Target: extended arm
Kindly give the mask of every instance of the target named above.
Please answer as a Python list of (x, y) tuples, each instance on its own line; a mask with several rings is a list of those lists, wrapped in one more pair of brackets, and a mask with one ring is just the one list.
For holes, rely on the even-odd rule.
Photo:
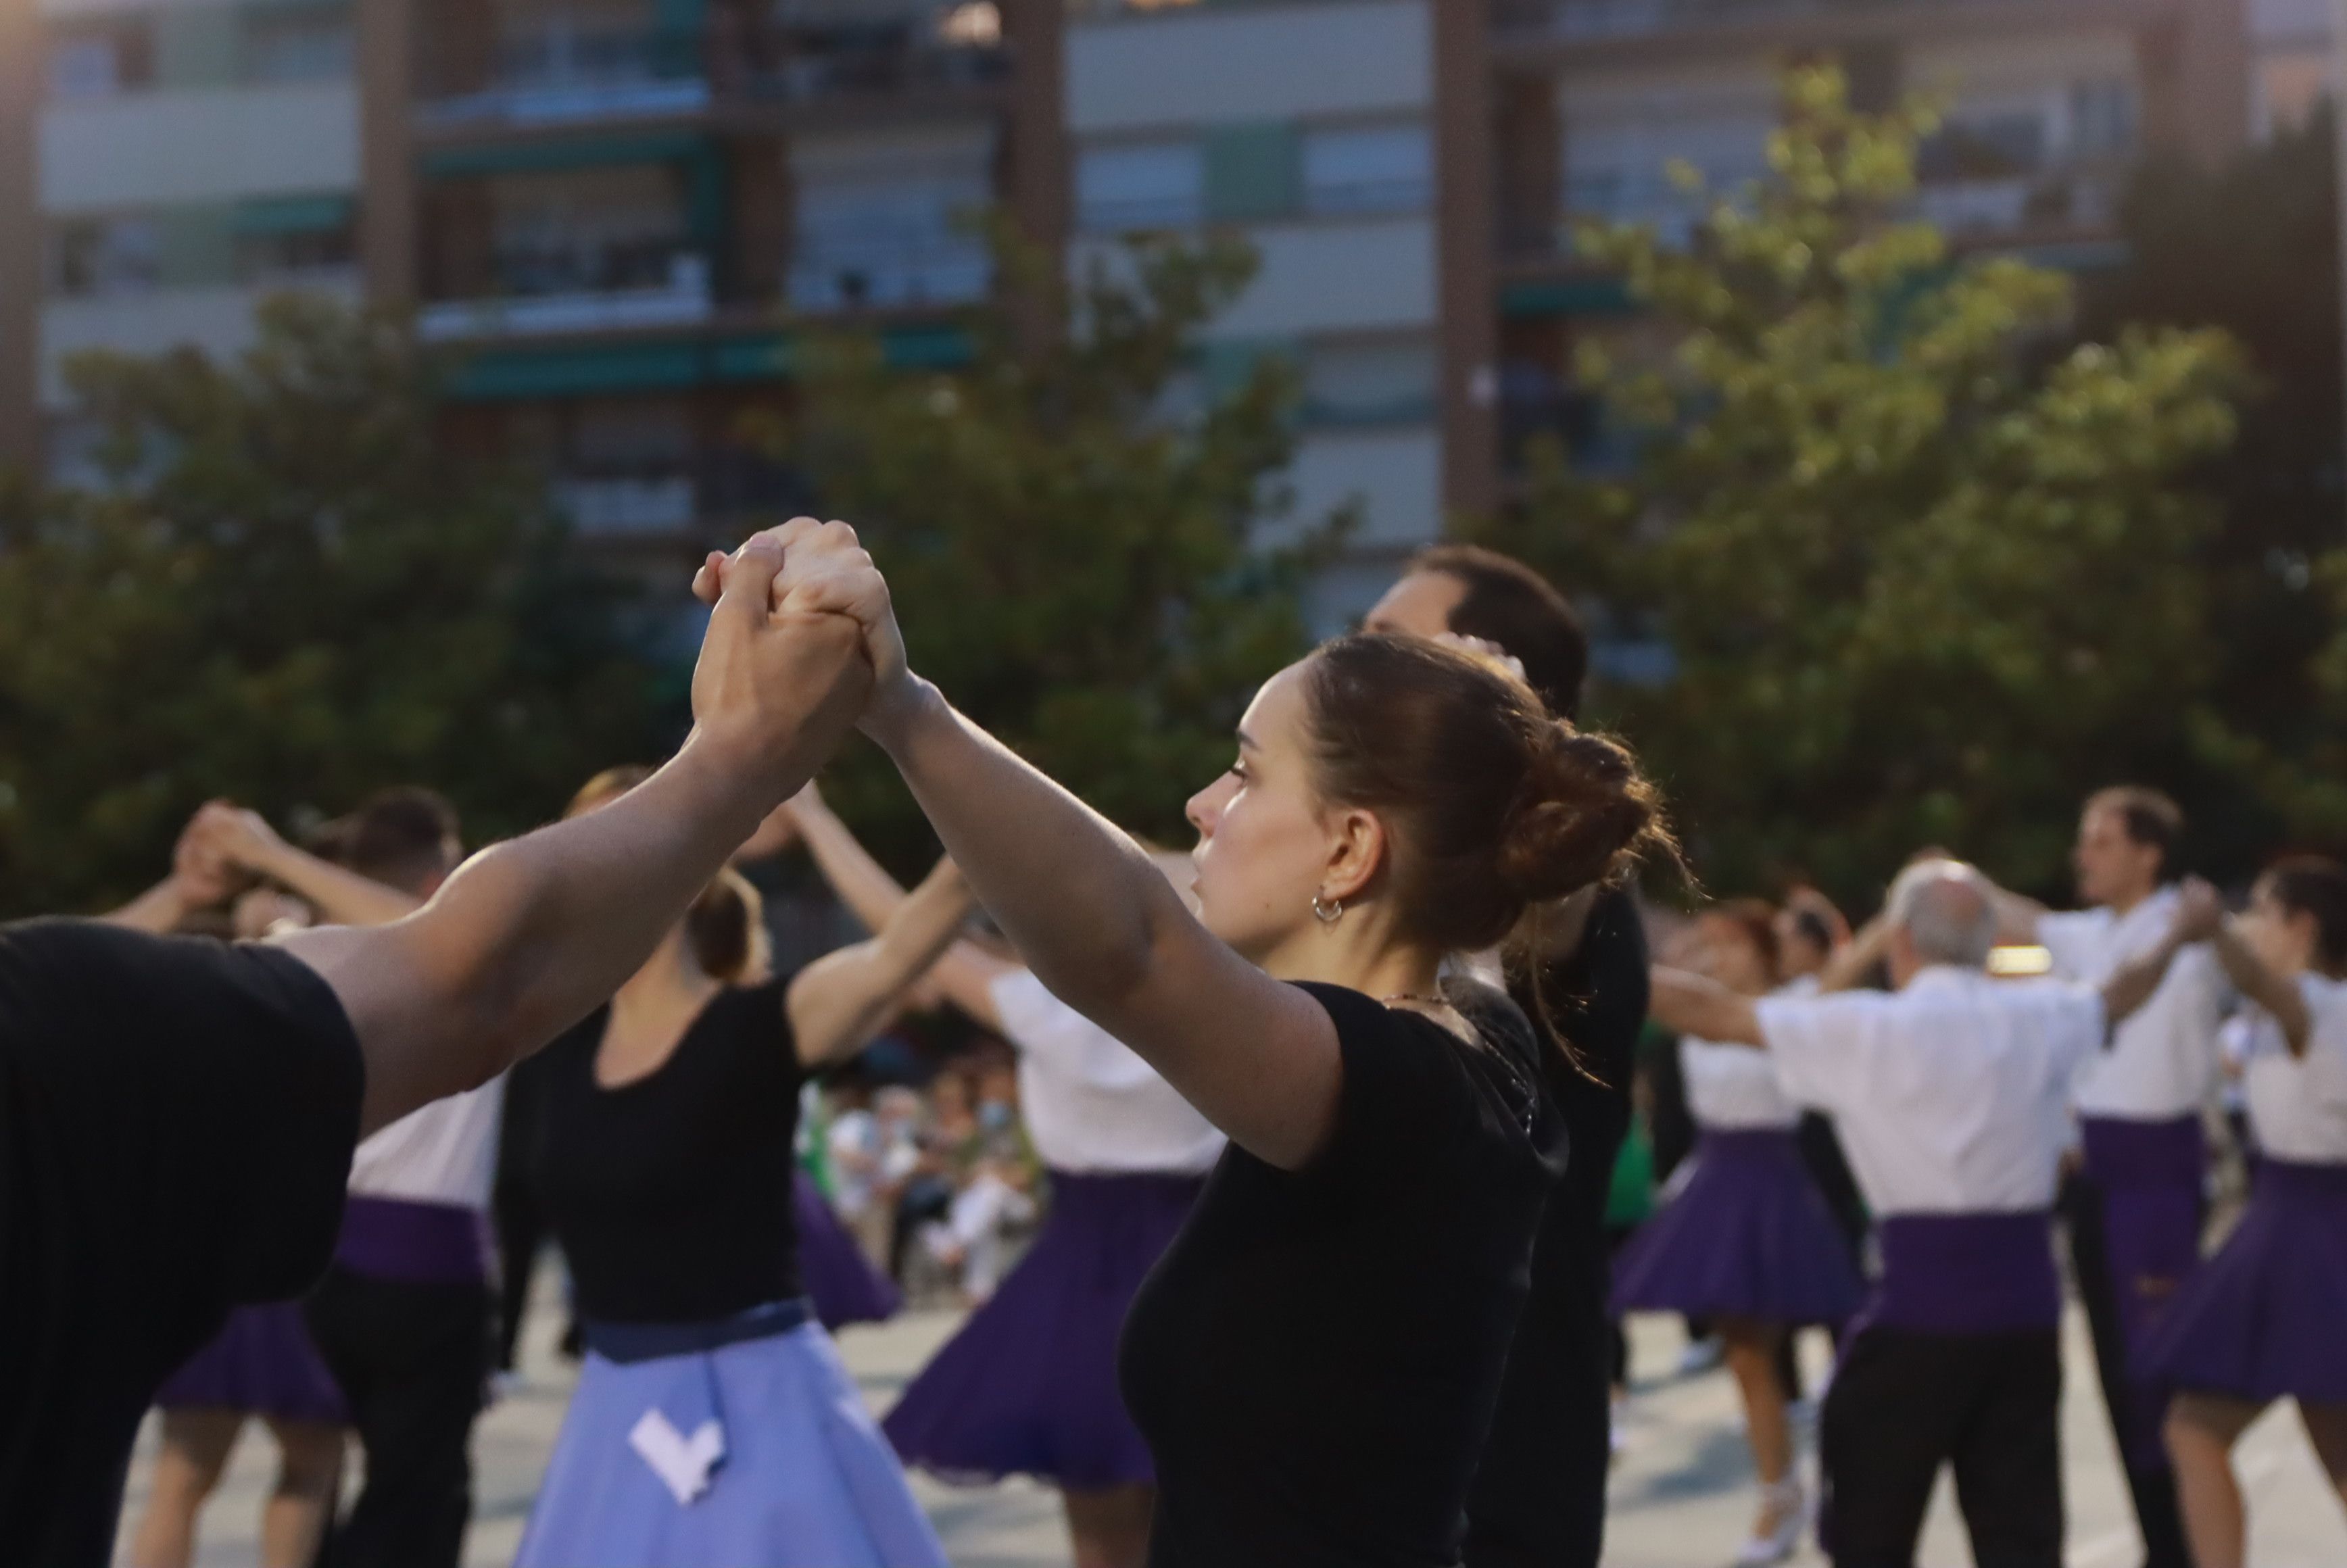
[(723, 583), (692, 681), (696, 729), (678, 755), (642, 785), (605, 808), (500, 845), (473, 858), (417, 913), (383, 927), (320, 928), (283, 938), (282, 946), (319, 972), (335, 990), (360, 1041), (367, 1072), (362, 1131), (372, 1131), (433, 1100), (483, 1082), (584, 1015), (634, 971), (767, 812), (812, 775), (863, 708), (871, 681), (857, 626), (846, 618), (768, 603), (791, 534), (762, 537), (703, 572)]
[[(899, 884), (864, 847), (826, 804), (812, 783), (790, 802), (789, 812), (815, 865), (835, 893), (868, 931), (879, 932), (886, 927), (908, 896)], [(1015, 968), (968, 940), (950, 942), (928, 975), (950, 1003), (984, 1028), (999, 1031), (1002, 1023), (992, 998), (991, 984)]]
[(165, 878), (130, 902), (99, 917), (106, 923), (166, 935), (178, 927), (190, 913), (224, 901), (233, 890), (230, 869), (198, 828), (204, 814), (200, 813), (182, 831), (175, 845), (172, 871)]
[(198, 815), (196, 831), (230, 863), (251, 874), (274, 880), (311, 904), (324, 924), (349, 926), (384, 926), (416, 911), (424, 900), (307, 853), (284, 841), (259, 814), (215, 802)]
[(2221, 920), (2211, 939), (2213, 950), (2233, 985), (2243, 996), (2270, 1015), (2282, 1030), (2287, 1048), (2295, 1059), (2305, 1056), (2313, 1023), (2302, 993), (2291, 980), (2269, 968), (2240, 938), (2229, 920)]
[(853, 615), (863, 626), (876, 686), (862, 728), (887, 751), (981, 902), (1048, 989), (1150, 1062), (1205, 1116), (1260, 1159), (1290, 1170), (1307, 1164), (1335, 1130), (1343, 1071), (1335, 1025), (1309, 994), (1257, 970), (1199, 925), (1143, 850), (1120, 830), (955, 712), (935, 689), (910, 673), (885, 583), (845, 525), (830, 525), (828, 551), (794, 559), (788, 581), (811, 603)]
[(952, 942), (972, 903), (967, 883), (949, 860), (943, 860), (911, 895), (902, 897), (873, 938), (815, 960), (791, 982), (785, 1000), (801, 1061), (811, 1068), (861, 1048), (882, 1027), (905, 993)]
[(1663, 1027), (1708, 1041), (1766, 1048), (1753, 999), (1699, 974), (1658, 964), (1651, 969), (1652, 988), (1649, 1016)]
[(1819, 992), (1829, 993), (1851, 989), (1862, 985), (1872, 969), (1885, 959), (1891, 927), (1887, 917), (1880, 914), (1832, 953), (1819, 975)]

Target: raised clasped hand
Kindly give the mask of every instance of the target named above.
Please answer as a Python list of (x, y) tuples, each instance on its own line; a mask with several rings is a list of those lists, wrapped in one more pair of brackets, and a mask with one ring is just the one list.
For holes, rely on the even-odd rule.
[(871, 694), (871, 672), (862, 625), (853, 615), (819, 607), (807, 595), (791, 596), (780, 585), (787, 555), (796, 537), (822, 525), (803, 519), (754, 536), (731, 555), (711, 553), (694, 580), (694, 592), (713, 608), (691, 689), (696, 729), (720, 743), (763, 758), (788, 751), (820, 711), (862, 712)]
[(695, 581), (695, 591), (705, 602), (717, 603), (730, 585), (730, 578), (752, 547), (778, 550), (781, 559), (768, 589), (771, 611), (777, 618), (820, 615), (844, 616), (856, 624), (874, 679), (870, 712), (883, 711), (902, 699), (913, 685), (887, 583), (848, 524), (801, 517), (757, 535), (731, 558), (712, 554)]

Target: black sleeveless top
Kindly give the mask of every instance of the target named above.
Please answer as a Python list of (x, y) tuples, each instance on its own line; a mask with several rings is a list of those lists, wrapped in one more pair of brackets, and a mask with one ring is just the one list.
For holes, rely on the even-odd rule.
[(1284, 1172), (1232, 1145), (1217, 1165), (1187, 1223), (1143, 1285), (1130, 1311), (1119, 1358), (1122, 1393), (1155, 1459), (1160, 1488), (1149, 1551), (1152, 1568), (1435, 1568), (1459, 1562), (1466, 1500), (1527, 1286), (1536, 1228), (1563, 1159), (1562, 1141), (1529, 1023), (1503, 995), (1481, 987), (1450, 991), (1486, 1042), (1478, 1050), (1426, 1019), (1337, 987), (1306, 985), (1336, 1025), (1344, 1065), (1340, 1102), (1332, 1141), (1304, 1171)]
[(672, 1323), (712, 1320), (800, 1294), (792, 1201), (794, 1133), (803, 1074), (784, 1011), (782, 982), (720, 992), (693, 1021), (668, 1060), (652, 1074), (613, 1089), (597, 1083), (594, 1067), (610, 1013), (602, 1008), (547, 1048), (535, 1066), (541, 1100), (531, 1167), (548, 1218), (568, 1261), (581, 1317), (616, 1323)]

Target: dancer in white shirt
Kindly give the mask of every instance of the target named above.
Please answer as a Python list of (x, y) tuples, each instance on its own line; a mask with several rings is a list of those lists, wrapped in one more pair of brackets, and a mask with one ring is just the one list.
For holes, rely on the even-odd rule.
[(2220, 1251), (2186, 1285), (2151, 1335), (2144, 1355), (2147, 1374), (2177, 1391), (2167, 1416), (2166, 1437), (2175, 1462), (2193, 1562), (2199, 1568), (2242, 1568), (2246, 1527), (2243, 1498), (2230, 1466), (2230, 1449), (2249, 1424), (2276, 1399), (2293, 1398), (2320, 1462), (2347, 1499), (2347, 870), (2330, 861), (2303, 856), (2279, 863), (2257, 882), (2248, 912), (2218, 935), (2214, 951), (2255, 1010), (2244, 1071), (2249, 1114), (2260, 1153), (2250, 1205)]
[(1849, 968), (1880, 953), (1899, 989), (1749, 999), (1695, 975), (1656, 970), (1655, 1017), (1709, 1039), (1766, 1049), (1788, 1096), (1832, 1112), (1861, 1187), (1880, 1219), (1884, 1276), (1846, 1345), (1823, 1414), (1820, 1449), (1828, 1501), (1820, 1534), (1842, 1568), (1910, 1563), (1939, 1465), (1952, 1460), (1975, 1558), (2005, 1568), (2060, 1568), (2063, 1529), (2058, 1425), (2060, 1291), (2051, 1249), (2050, 1216), (2074, 1072), (2157, 986), (2177, 949), (2214, 927), (2214, 893), (2197, 887), (2157, 949), (2116, 971), (2098, 990), (2063, 982), (1997, 982), (1983, 971), (1997, 929), (1990, 884), (1972, 866), (1941, 859), (1911, 866), (1893, 886), (1887, 910), (1844, 958)]
[[(1183, 1222), (1226, 1140), (1136, 1054), (1052, 996), (1030, 971), (964, 940), (931, 973), (948, 999), (1019, 1050), (1020, 1102), (1030, 1140), (1050, 1171), (1051, 1211), (1033, 1247), (908, 1387), (883, 1425), (905, 1460), (950, 1480), (992, 1481), (1015, 1472), (1034, 1475), (1061, 1489), (1078, 1568), (1136, 1568), (1146, 1553), (1154, 1470), (1115, 1385), (1115, 1343), (1134, 1291)], [(876, 929), (906, 896), (810, 787), (792, 803), (810, 853), (852, 912)], [(1169, 856), (1176, 886), (1186, 886), (1187, 856)]]
[[(2092, 1327), (2099, 1375), (2144, 1542), (2146, 1568), (2190, 1568), (2161, 1430), (2163, 1393), (2132, 1368), (2167, 1305), (2197, 1266), (2205, 1204), (2201, 1113), (2220, 1073), (2219, 1037), (2229, 991), (2216, 963), (2204, 948), (2181, 953), (2158, 990), (2082, 1071), (2074, 1090), (2082, 1158), (2063, 1186), (2061, 1204), (2079, 1287)], [(2060, 978), (2093, 984), (2162, 941), (2179, 901), (2173, 862), (2185, 822), (2176, 804), (2154, 790), (2125, 785), (2097, 792), (2084, 807), (2073, 856), (2083, 910), (2055, 914), (2007, 893), (1998, 898), (2008, 936), (2044, 944)]]

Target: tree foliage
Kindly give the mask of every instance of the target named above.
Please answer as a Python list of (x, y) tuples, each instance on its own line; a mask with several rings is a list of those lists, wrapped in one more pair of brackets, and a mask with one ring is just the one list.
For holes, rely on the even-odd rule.
[(2224, 524), (2198, 558), (2212, 633), (2210, 682), (2193, 719), (2195, 747), (2219, 784), (2198, 803), (2241, 859), (2282, 838), (2334, 848), (2347, 844), (2347, 503), (2342, 466), (2342, 327), (2334, 133), (2327, 104), (2306, 122), (2213, 169), (2166, 158), (2141, 170), (2124, 207), (2129, 263), (2083, 293), (2085, 329), (2105, 333), (2126, 322), (2221, 326), (2244, 343), (2256, 373), (2237, 446), (2212, 466), (2211, 482), (2224, 507)]
[(2233, 439), (2241, 355), (2219, 331), (2138, 328), (2063, 351), (2072, 304), (2066, 278), (2011, 258), (1955, 256), (1937, 229), (1911, 216), (1916, 149), (1933, 121), (1919, 104), (1876, 116), (1851, 110), (1839, 72), (1818, 67), (1788, 74), (1765, 180), (1714, 200), (1688, 245), (1674, 248), (1647, 228), (1597, 225), (1581, 235), (1588, 258), (1622, 274), (1669, 346), (1639, 364), (1587, 355), (1582, 372), (1636, 446), (1630, 473), (1578, 468), (1555, 444), (1536, 455), (1529, 503), (1485, 530), (1605, 604), (1614, 634), (1660, 640), (1676, 666), (1666, 682), (1607, 689), (1600, 711), (1632, 735), (1673, 796), (1709, 879), (1727, 886), (1758, 886), (1796, 869), (1859, 897), (1922, 843), (1947, 845), (2026, 885), (2057, 888), (2077, 797), (2117, 777), (2165, 778), (2191, 764), (2190, 716), (2212, 673), (2207, 597), (2190, 565), (2218, 525), (2218, 507), (2187, 478)]
[(477, 838), (541, 821), (591, 769), (645, 752), (655, 733), (645, 668), (622, 641), (619, 605), (607, 588), (562, 562), (560, 531), (518, 478), (459, 460), (435, 438), (435, 377), (397, 321), (290, 297), (264, 307), (257, 344), (231, 364), (184, 351), (149, 361), (96, 355), (75, 369), (77, 395), (109, 433), (103, 456), (112, 482), (91, 490), (0, 494), (0, 906), (15, 912), (89, 907), (154, 878), (184, 817), (207, 796), (227, 794), (275, 815), (341, 809), (383, 784), (418, 781), (449, 792)]
[[(1245, 287), (1256, 261), (1239, 241), (1138, 238), (1102, 257), (1064, 291), (1044, 284), (1049, 262), (999, 229), (996, 255), (1016, 285), (966, 323), (977, 351), (967, 367), (925, 375), (888, 368), (876, 337), (835, 334), (807, 345), (801, 417), (778, 437), (812, 475), (828, 511), (856, 522), (890, 579), (915, 667), (938, 679), (954, 702), (1110, 817), (1140, 833), (1180, 835), (1185, 797), (1226, 764), (1235, 720), (1256, 685), (1306, 646), (1299, 589), (1334, 532), (1334, 521), (1268, 534), (1286, 503), (1273, 478), (1289, 459), (1294, 378), (1284, 364), (1266, 359), (1223, 388), (1203, 371), (1198, 333)], [(844, 785), (849, 811), (902, 854), (926, 840), (908, 800), (879, 769), (850, 767)]]

